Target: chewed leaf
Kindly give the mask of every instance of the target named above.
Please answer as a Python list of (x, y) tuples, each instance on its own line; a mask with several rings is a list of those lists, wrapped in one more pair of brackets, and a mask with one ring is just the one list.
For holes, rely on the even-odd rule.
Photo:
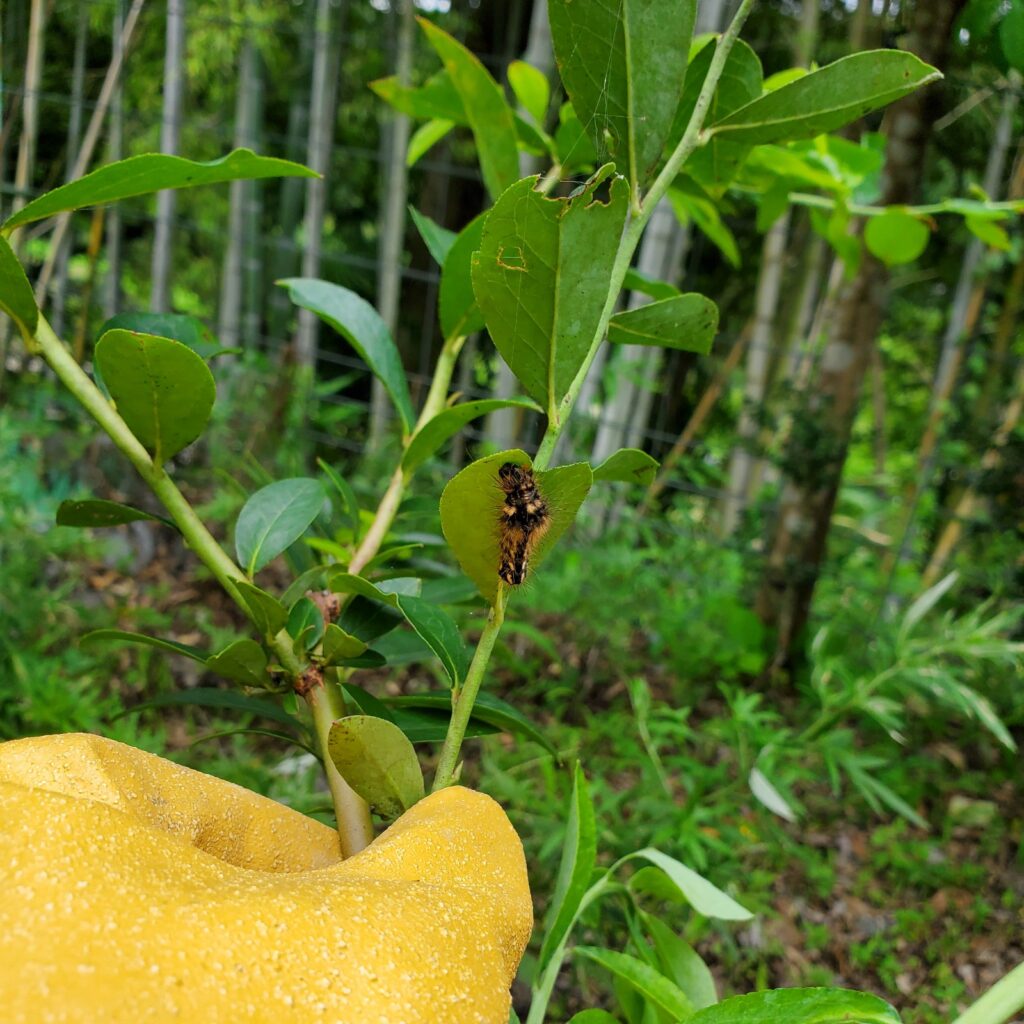
[(609, 164), (569, 199), (549, 199), (536, 190), (537, 177), (522, 179), (504, 193), (488, 215), (472, 270), (473, 288), (489, 332), (503, 358), (530, 396), (547, 409), (555, 407), (566, 395), (585, 360), (599, 326), (608, 284), (628, 206), (628, 186), (623, 178), (613, 177), (607, 203), (596, 198), (595, 192), (611, 171)]
[[(442, 495), (440, 508), (443, 533), (462, 569), (475, 583), (486, 600), (494, 604), (498, 590), (499, 546), (499, 514), (503, 494), (498, 485), (498, 468), (507, 462), (530, 467), (531, 459), (522, 450), (510, 450), (492, 455), (473, 463), (450, 480)], [(549, 508), (551, 524), (529, 557), (532, 572), (572, 523), (593, 482), (593, 473), (588, 464), (574, 464), (535, 473), (537, 487)]]

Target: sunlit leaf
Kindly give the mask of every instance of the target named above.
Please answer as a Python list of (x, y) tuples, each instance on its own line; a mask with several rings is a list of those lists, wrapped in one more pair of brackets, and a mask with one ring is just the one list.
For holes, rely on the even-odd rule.
[(296, 478), (276, 482), (260, 489), (247, 500), (240, 513), (235, 528), (235, 543), (237, 558), (250, 576), (257, 572), (299, 539), (323, 508), (326, 496), (323, 487), (318, 480), (307, 478)]
[(693, 1020), (693, 1006), (685, 994), (676, 984), (647, 964), (633, 956), (607, 949), (589, 946), (577, 946), (574, 950), (575, 955), (588, 959), (600, 965), (637, 992), (649, 1003), (668, 1014), (674, 1020)]
[(637, 484), (649, 484), (655, 477), (659, 464), (653, 457), (639, 449), (619, 449), (593, 470), (594, 481), (616, 481)]
[(784, 1021), (788, 1024), (900, 1024), (900, 1017), (893, 1007), (878, 997), (867, 993), (842, 989), (822, 988), (789, 988), (771, 990), (731, 997), (699, 1011), (688, 1018), (688, 1024), (777, 1024)]

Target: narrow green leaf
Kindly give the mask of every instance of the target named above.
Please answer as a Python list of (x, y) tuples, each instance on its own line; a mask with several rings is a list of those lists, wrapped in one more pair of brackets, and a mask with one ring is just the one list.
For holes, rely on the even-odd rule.
[(1010, 237), (1004, 228), (992, 218), (968, 215), (965, 219), (965, 225), (973, 235), (990, 247), (1007, 253), (1011, 247)]
[(225, 351), (204, 323), (196, 317), (186, 314), (139, 312), (125, 312), (108, 319), (97, 334), (101, 337), (109, 330), (118, 329), (172, 339), (186, 345), (204, 359)]
[(1019, 73), (1024, 74), (1024, 6), (1017, 0), (1010, 7), (1000, 21), (998, 29), (1001, 48), (1008, 64)]
[(315, 748), (291, 735), (273, 730), (254, 728), (233, 728), (207, 734), (194, 740), (189, 744), (189, 748), (208, 741), (225, 738), (236, 735), (256, 735), (276, 739), (298, 747), (302, 750), (320, 760), (320, 756)]
[(528, 409), (538, 412), (544, 411), (535, 403), (525, 399), (484, 399), (455, 405), (447, 408), (425, 424), (413, 437), (402, 458), (402, 467), (407, 475), (412, 473), (465, 425), (473, 420), (487, 415), (497, 409), (510, 407)]
[(296, 600), (310, 590), (321, 590), (326, 588), (326, 577), (329, 567), (325, 565), (317, 565), (306, 570), (293, 580), (281, 596), (281, 601), (286, 608), (291, 606)]
[(424, 796), (424, 783), (417, 756), (411, 742), (394, 723), (381, 718), (360, 715), (342, 718), (332, 724), (328, 738), (328, 753), (338, 771), (353, 790), (379, 814), (389, 818), (397, 817)]
[(346, 593), (360, 596), (373, 600), (383, 602), (393, 609), (398, 609), (398, 593), (393, 590), (386, 590), (360, 576), (349, 573), (342, 568), (334, 567), (329, 569), (327, 577), (327, 588), (335, 593)]
[[(557, 749), (543, 731), (512, 705), (486, 692), (480, 692), (474, 704), (472, 717), (504, 732), (520, 736), (541, 746), (553, 755), (557, 755)], [(451, 712), (451, 694), (447, 691), (437, 691), (389, 698), (389, 704), (394, 707), (405, 708), (428, 708)]]
[(790, 805), (762, 771), (755, 766), (750, 772), (748, 778), (748, 784), (754, 797), (766, 808), (786, 821), (793, 822), (797, 820), (795, 813)]
[(646, 1000), (678, 1021), (695, 1019), (691, 1002), (680, 988), (648, 964), (630, 955), (602, 948), (586, 946), (576, 946), (574, 953), (599, 964), (641, 995)]
[[(680, 188), (671, 188), (667, 194), (674, 213), (682, 224), (693, 223), (722, 253), (732, 266), (738, 267), (741, 262), (738, 245), (735, 238), (722, 219), (715, 203), (704, 196), (694, 194)], [(676, 181), (686, 181), (684, 177)], [(759, 221), (758, 228), (762, 229)]]
[(238, 180), (280, 177), (317, 177), (317, 173), (299, 164), (284, 160), (259, 156), (247, 149), (237, 149), (222, 158), (208, 162), (198, 162), (166, 154), (145, 154), (103, 166), (79, 179), (48, 192), (32, 201), (5, 221), (1, 230), (6, 234), (17, 226), (49, 217), (59, 212), (106, 204), (130, 197), (153, 193), (166, 189), (178, 189)]
[(235, 544), (237, 557), (251, 577), (300, 538), (322, 509), (326, 496), (322, 485), (317, 480), (308, 478), (294, 478), (269, 484), (256, 492), (247, 500), (240, 513), (235, 528)]
[(367, 644), (363, 641), (345, 631), (335, 623), (328, 623), (325, 629), (323, 637), (322, 651), (324, 663), (328, 665), (338, 664), (343, 661), (356, 658), (367, 651)]
[(628, 171), (629, 180), (638, 187), (644, 184), (659, 162), (679, 104), (681, 89), (686, 73), (696, 8), (695, 0), (549, 0), (549, 13), (554, 49), (562, 80), (574, 107), (601, 157), (607, 157)]
[(578, 761), (574, 770), (574, 783), (559, 869), (554, 892), (546, 920), (544, 937), (538, 960), (538, 972), (543, 971), (567, 937), (576, 917), (596, 862), (596, 826), (593, 807), (586, 778)]
[(254, 623), (263, 636), (269, 638), (277, 634), (285, 625), (288, 620), (288, 611), (282, 603), (270, 594), (247, 581), (235, 579), (234, 583), (251, 612)]
[[(531, 459), (519, 449), (494, 454), (470, 464), (450, 481), (442, 494), (440, 508), (443, 533), (464, 573), (474, 581), (487, 601), (493, 603), (497, 594), (499, 561), (498, 532), (502, 494), (497, 483), (498, 469), (507, 461), (528, 467)], [(587, 464), (575, 464), (535, 473), (538, 488), (549, 507), (551, 525), (530, 556), (530, 572), (534, 571), (552, 547), (571, 525), (593, 482), (593, 473)]]
[(747, 144), (759, 144), (811, 137), (833, 131), (890, 103), (941, 77), (941, 73), (909, 53), (896, 50), (878, 50), (852, 54), (756, 99), (713, 124), (710, 131), (720, 138)]
[(607, 1011), (600, 1009), (593, 1008), (577, 1012), (566, 1024), (620, 1024), (619, 1020)]
[(550, 84), (546, 75), (541, 71), (525, 61), (515, 60), (508, 65), (507, 77), (519, 104), (531, 116), (538, 126), (543, 128), (550, 99)]
[(118, 502), (101, 499), (86, 499), (61, 501), (56, 514), (56, 525), (78, 527), (93, 527), (97, 528), (117, 526), (136, 521), (153, 521), (162, 523), (176, 529), (176, 524), (171, 520), (159, 515), (149, 513)]
[(879, 216), (869, 218), (864, 230), (864, 240), (869, 251), (888, 266), (892, 266), (911, 262), (919, 257), (926, 247), (929, 237), (928, 225), (919, 218), (897, 209), (891, 208)]
[(710, 351), (718, 325), (718, 309), (713, 301), (698, 293), (688, 293), (671, 298), (646, 304), (614, 315), (609, 322), (608, 339), (611, 343), (649, 345), (706, 354)]
[(364, 688), (351, 683), (343, 683), (342, 688), (346, 702), (354, 707), (362, 714), (380, 718), (390, 721), (394, 721), (391, 711), (383, 702)]
[(664, 974), (672, 980), (685, 994), (695, 1009), (701, 1009), (715, 1004), (718, 1000), (717, 991), (714, 979), (707, 965), (695, 950), (660, 919), (649, 913), (641, 912), (641, 918), (654, 944), (654, 948)]
[(487, 217), (479, 250), (473, 257), (473, 289), (494, 343), (529, 395), (550, 410), (565, 396), (585, 359), (597, 329), (628, 206), (628, 187), (623, 178), (613, 177), (607, 204), (595, 198), (595, 191), (610, 171), (606, 166), (570, 198), (549, 199), (535, 190), (537, 177), (523, 179), (502, 195)]
[(353, 291), (325, 281), (309, 278), (290, 278), (277, 282), (288, 289), (292, 303), (311, 311), (345, 337), (381, 382), (398, 411), (405, 433), (410, 430), (415, 419), (409, 394), (407, 379), (398, 350), (386, 325), (372, 306)]
[(754, 915), (702, 876), (673, 858), (653, 848), (646, 848), (629, 855), (627, 859), (644, 859), (662, 870), (677, 887), (690, 905), (700, 913), (708, 917), (724, 920), (748, 920)]
[(208, 687), (202, 687), (189, 690), (176, 691), (159, 695), (127, 710), (123, 714), (132, 714), (147, 709), (174, 706), (197, 706), (222, 710), (238, 711), (274, 721), (300, 731), (302, 727), (301, 722), (277, 705), (265, 700), (247, 696), (234, 690), (227, 690)]
[(434, 118), (428, 121), (418, 127), (412, 135), (407, 146), (406, 157), (406, 166), (411, 168), (432, 148), (453, 130), (455, 126), (454, 122), (447, 120)]
[(173, 653), (180, 654), (205, 665), (210, 653), (193, 646), (166, 639), (147, 636), (143, 634), (115, 629), (99, 629), (85, 635), (80, 640), (81, 646), (90, 647), (97, 643), (112, 642), (135, 644), (152, 647)]
[(208, 659), (206, 665), (210, 671), (244, 685), (262, 687), (268, 684), (266, 653), (256, 641), (247, 638), (234, 641), (225, 648)]
[(133, 433), (152, 455), (156, 464), (161, 465), (197, 438), (208, 421), (216, 396), (214, 379), (204, 361), (185, 344), (165, 338), (117, 329), (105, 333), (96, 345), (95, 358), (108, 391), (119, 413)]
[(732, 997), (700, 1010), (688, 1019), (688, 1024), (777, 1024), (784, 1021), (788, 1024), (900, 1024), (900, 1017), (894, 1008), (878, 997), (867, 993), (835, 988), (794, 988), (771, 990)]
[(442, 267), (458, 233), (443, 228), (427, 215), (421, 213), (410, 205), (408, 210), (420, 235), (437, 264)]
[(672, 298), (681, 294), (680, 290), (670, 283), (658, 280), (635, 268), (630, 268), (626, 273), (623, 284), (624, 289), (639, 292), (657, 300)]
[(453, 686), (457, 686), (464, 679), (469, 660), (465, 645), (457, 626), (448, 614), (441, 609), (418, 597), (398, 596), (398, 606), (412, 627), (439, 659)]
[(518, 178), (519, 174), (515, 121), (502, 90), (475, 55), (446, 32), (426, 19), (420, 17), (419, 22), (430, 43), (441, 59), (463, 106), (473, 132), (484, 181), (492, 198), (496, 198)]
[(288, 634), (292, 637), (300, 651), (309, 651), (318, 644), (323, 636), (325, 627), (323, 614), (317, 604), (307, 597), (302, 597), (290, 609), (286, 626)]
[(338, 511), (343, 521), (352, 531), (354, 540), (358, 540), (359, 534), (359, 508), (355, 493), (352, 488), (337, 471), (322, 459), (318, 457), (317, 464), (328, 478), (342, 500)]
[[(705, 118), (705, 124), (714, 123), (761, 95), (763, 78), (761, 63), (754, 51), (741, 39), (737, 39), (730, 51)], [(707, 188), (719, 192), (733, 179), (747, 155), (750, 146), (714, 136), (690, 156), (685, 165), (685, 172)], [(674, 146), (680, 140), (691, 117), (718, 44), (717, 40), (710, 38), (692, 59), (687, 70), (685, 85), (670, 136), (669, 146)]]
[(628, 448), (619, 450), (594, 469), (594, 481), (615, 481), (645, 485), (650, 483), (655, 477), (659, 464), (653, 457), (639, 449)]
[(479, 247), (486, 217), (486, 212), (476, 217), (460, 231), (445, 259), (442, 269), (438, 303), (439, 322), (445, 339), (467, 335), (484, 327), (484, 320), (476, 301), (472, 281), (472, 265), (473, 255)]
[(32, 288), (19, 261), (6, 238), (0, 235), (0, 309), (13, 319), (25, 339), (34, 335), (38, 324), (38, 309), (36, 305)]

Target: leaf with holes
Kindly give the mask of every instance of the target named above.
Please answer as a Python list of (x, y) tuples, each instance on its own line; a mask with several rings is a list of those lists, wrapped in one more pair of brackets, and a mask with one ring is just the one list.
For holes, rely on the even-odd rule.
[(296, 478), (275, 482), (260, 489), (247, 500), (240, 513), (235, 528), (235, 544), (237, 557), (248, 574), (252, 576), (299, 539), (322, 510), (326, 496), (322, 485), (316, 479)]
[(135, 436), (152, 455), (156, 464), (161, 465), (193, 441), (202, 433), (212, 410), (216, 394), (214, 379), (204, 361), (186, 345), (166, 338), (116, 329), (105, 333), (96, 345), (95, 359), (117, 411)]
[(688, 293), (659, 301), (649, 303), (614, 315), (609, 322), (608, 339), (612, 343), (656, 346), (705, 354), (709, 353), (718, 325), (718, 309), (713, 301), (698, 293)]
[(514, 118), (503, 91), (476, 56), (446, 32), (423, 17), (419, 22), (431, 45), (440, 58), (460, 99), (473, 132), (482, 174), (489, 193), (495, 198), (518, 178), (519, 172), (516, 127)]
[(342, 718), (332, 723), (328, 737), (328, 754), (338, 771), (352, 789), (369, 804), (372, 810), (387, 818), (397, 817), (424, 797), (424, 783), (417, 756), (411, 742), (394, 723), (378, 717), (359, 715)]
[(675, 117), (687, 66), (696, 8), (696, 0), (549, 0), (549, 14), (554, 49), (561, 77), (575, 110), (602, 158), (613, 159), (637, 187), (642, 186), (658, 164)]
[[(532, 465), (530, 458), (522, 450), (510, 450), (492, 455), (475, 462), (459, 473), (448, 483), (441, 497), (440, 509), (443, 532), (464, 573), (473, 580), (486, 600), (493, 604), (497, 595), (499, 558), (498, 535), (502, 494), (497, 481), (498, 468), (507, 461), (526, 466)], [(535, 570), (552, 547), (571, 525), (594, 480), (590, 465), (580, 463), (535, 473), (538, 488), (548, 505), (551, 525), (530, 556), (531, 571)]]
[(7, 219), (0, 230), (7, 234), (17, 226), (46, 218), (64, 211), (106, 204), (130, 197), (155, 193), (167, 189), (178, 189), (231, 181), (292, 176), (312, 178), (319, 176), (307, 167), (285, 160), (260, 156), (247, 149), (238, 149), (215, 161), (198, 162), (166, 154), (145, 154), (103, 166), (81, 178), (43, 194)]
[(34, 335), (38, 324), (38, 311), (32, 288), (19, 261), (6, 238), (0, 235), (0, 309), (13, 319), (25, 339)]
[(636, 484), (649, 484), (655, 477), (659, 464), (653, 457), (639, 449), (628, 448), (619, 450), (594, 469), (594, 481), (615, 481)]
[(398, 350), (386, 325), (372, 305), (354, 292), (341, 286), (313, 278), (290, 278), (277, 282), (287, 289), (292, 302), (314, 313), (349, 341), (379, 380), (395, 406), (406, 434), (411, 428), (414, 417), (406, 376)]
[(485, 399), (457, 404), (447, 408), (429, 421), (415, 434), (402, 458), (402, 467), (406, 474), (411, 474), (464, 426), (473, 420), (487, 415), (494, 410), (502, 408), (520, 408), (541, 412), (540, 407), (534, 402), (524, 399)]
[(839, 59), (743, 106), (711, 125), (710, 132), (718, 138), (750, 145), (808, 138), (836, 130), (942, 77), (940, 72), (910, 53), (896, 50), (876, 50), (853, 54)]
[(56, 514), (56, 525), (67, 526), (100, 528), (117, 526), (137, 521), (156, 521), (177, 529), (173, 521), (162, 516), (146, 512), (118, 502), (101, 499), (86, 499), (61, 501)]
[(628, 186), (622, 177), (612, 177), (607, 203), (596, 198), (597, 187), (612, 173), (608, 164), (570, 198), (549, 199), (536, 190), (537, 177), (523, 179), (502, 195), (487, 217), (479, 249), (473, 260), (473, 288), (489, 332), (503, 358), (530, 396), (548, 410), (555, 410), (583, 365), (597, 331), (628, 206)]

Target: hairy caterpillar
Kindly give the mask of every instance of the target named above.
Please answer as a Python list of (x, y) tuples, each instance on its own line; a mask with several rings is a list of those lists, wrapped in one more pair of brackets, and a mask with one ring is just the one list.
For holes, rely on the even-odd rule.
[(539, 491), (532, 469), (528, 466), (507, 462), (498, 469), (498, 483), (504, 495), (499, 518), (499, 556), (498, 577), (511, 587), (524, 584), (527, 575), (529, 556), (550, 526), (551, 520), (548, 504)]

